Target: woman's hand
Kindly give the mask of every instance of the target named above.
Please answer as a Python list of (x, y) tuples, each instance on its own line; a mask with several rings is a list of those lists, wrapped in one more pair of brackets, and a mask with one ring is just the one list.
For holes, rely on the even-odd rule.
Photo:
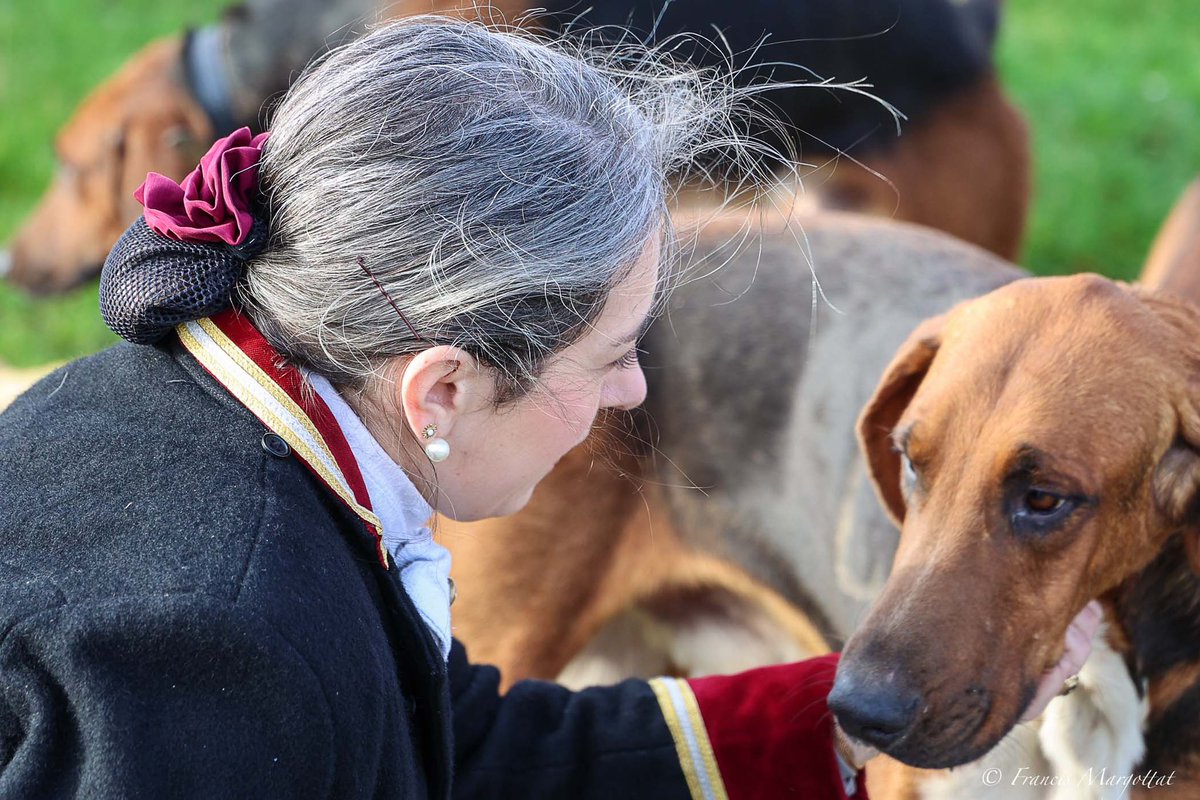
[(1094, 638), (1102, 618), (1102, 610), (1099, 603), (1093, 600), (1077, 615), (1068, 628), (1066, 639), (1066, 648), (1060, 661), (1043, 675), (1033, 699), (1020, 718), (1019, 722), (1026, 722), (1036, 718), (1043, 712), (1051, 700), (1063, 693), (1065, 682), (1078, 673), (1090, 655)]
[(844, 762), (856, 771), (862, 769), (865, 763), (879, 754), (878, 750), (867, 745), (857, 742), (848, 736), (841, 728), (835, 717), (834, 726), (834, 740), (835, 750)]

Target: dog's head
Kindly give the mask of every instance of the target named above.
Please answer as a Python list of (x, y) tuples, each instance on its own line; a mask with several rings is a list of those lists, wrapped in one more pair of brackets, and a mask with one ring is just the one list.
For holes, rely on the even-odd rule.
[(134, 56), (119, 72), (89, 95), (56, 138), (57, 172), (39, 204), (15, 234), (10, 244), (8, 280), (34, 292), (55, 292), (72, 288), (97, 274), (110, 248), (141, 211), (132, 194), (151, 170), (179, 180), (197, 163), (213, 137), (210, 120), (186, 87), (180, 60), (183, 41), (174, 37), (151, 44)]
[[(831, 704), (846, 730), (913, 766), (947, 767), (975, 760), (1009, 732), (1032, 697), (1039, 678), (1062, 656), (1066, 627), (1084, 605), (1143, 569), (1170, 535), (1192, 525), (1200, 481), (1200, 319), (1189, 307), (1093, 276), (1021, 280), (924, 323), (899, 350), (859, 421), (859, 435), (880, 497), (902, 531), (892, 574), (867, 618), (846, 646)], [(1184, 533), (1193, 567), (1200, 571), (1200, 533)]]

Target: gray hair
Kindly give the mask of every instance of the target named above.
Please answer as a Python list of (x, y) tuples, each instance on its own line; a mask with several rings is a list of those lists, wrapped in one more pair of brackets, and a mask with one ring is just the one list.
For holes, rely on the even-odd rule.
[(276, 109), (260, 169), (272, 239), (266, 252), (249, 264), (238, 296), (270, 342), (286, 356), (345, 388), (366, 389), (391, 359), (437, 344), (454, 344), (497, 370), (497, 402), (520, 395), (534, 383), (546, 358), (581, 337), (652, 237), (667, 229), (668, 180), (716, 142), (732, 117), (733, 91), (710, 75), (673, 67), (659, 54), (629, 44), (599, 48), (435, 17), (414, 17), (383, 26), (334, 52), (304, 74)]

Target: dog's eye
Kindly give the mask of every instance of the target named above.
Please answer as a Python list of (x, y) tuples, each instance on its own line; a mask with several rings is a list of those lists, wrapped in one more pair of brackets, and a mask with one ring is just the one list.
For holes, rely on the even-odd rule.
[(905, 491), (910, 491), (917, 485), (918, 479), (918, 472), (907, 454), (901, 452), (901, 473), (902, 485)]
[(1025, 495), (1024, 502), (1026, 507), (1031, 513), (1042, 515), (1051, 514), (1060, 509), (1067, 502), (1066, 498), (1057, 495), (1050, 492), (1035, 489), (1030, 491)]
[(168, 147), (172, 149), (183, 149), (190, 146), (194, 143), (194, 138), (192, 132), (185, 126), (180, 125), (174, 126), (163, 132), (162, 137), (163, 143)]
[(1047, 533), (1066, 522), (1080, 503), (1077, 498), (1042, 489), (1030, 488), (1017, 495), (1011, 514), (1011, 524), (1016, 532), (1034, 534)]

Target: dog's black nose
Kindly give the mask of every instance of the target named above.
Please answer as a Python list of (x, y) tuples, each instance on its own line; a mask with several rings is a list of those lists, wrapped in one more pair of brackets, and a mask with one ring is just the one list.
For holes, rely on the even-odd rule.
[(921, 695), (894, 680), (886, 682), (872, 681), (847, 669), (839, 669), (834, 687), (828, 698), (828, 704), (844, 731), (852, 737), (882, 750), (900, 740), (913, 727), (921, 701)]

